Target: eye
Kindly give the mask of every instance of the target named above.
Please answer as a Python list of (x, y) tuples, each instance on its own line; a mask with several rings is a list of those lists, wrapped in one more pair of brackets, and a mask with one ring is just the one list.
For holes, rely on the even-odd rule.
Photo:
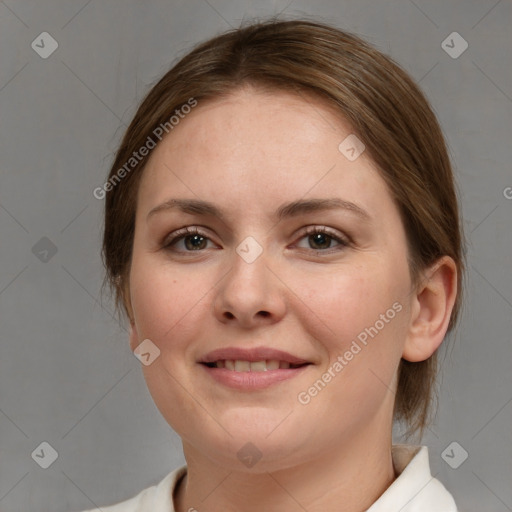
[[(196, 227), (185, 227), (174, 232), (166, 238), (162, 244), (162, 248), (169, 251), (178, 252), (200, 252), (208, 248), (208, 242), (213, 243), (206, 234)], [(306, 229), (305, 233), (299, 240), (305, 240), (309, 247), (301, 246), (299, 242), (296, 247), (309, 249), (319, 253), (328, 253), (340, 250), (350, 245), (348, 240), (325, 227), (315, 226), (311, 226)]]
[[(340, 250), (348, 246), (349, 246), (349, 241), (325, 227), (314, 226), (306, 228), (306, 234), (300, 238), (305, 239), (309, 247), (306, 247), (318, 252), (327, 252), (328, 249)], [(337, 245), (333, 247), (332, 244), (334, 241)], [(300, 248), (300, 245), (296, 246)]]
[(202, 231), (194, 227), (185, 227), (171, 234), (171, 236), (166, 238), (163, 243), (163, 248), (167, 250), (179, 252), (185, 252), (200, 251), (207, 248), (208, 241), (212, 242)]

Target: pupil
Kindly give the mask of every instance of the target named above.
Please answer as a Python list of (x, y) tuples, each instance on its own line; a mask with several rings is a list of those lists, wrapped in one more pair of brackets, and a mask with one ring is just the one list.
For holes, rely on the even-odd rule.
[(324, 246), (329, 246), (329, 241), (327, 240), (331, 237), (322, 233), (317, 233), (315, 234), (310, 236), (313, 240), (313, 244), (322, 246), (324, 249), (325, 247)]
[(201, 245), (204, 241), (205, 240), (203, 236), (199, 235), (192, 235), (188, 237), (187, 236), (186, 242), (187, 248), (194, 250), (202, 248)]

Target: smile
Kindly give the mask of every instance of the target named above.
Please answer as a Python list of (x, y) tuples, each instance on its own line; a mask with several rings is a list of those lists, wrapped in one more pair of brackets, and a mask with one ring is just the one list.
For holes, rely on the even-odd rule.
[(261, 390), (293, 378), (303, 373), (310, 366), (315, 366), (311, 361), (285, 351), (263, 346), (250, 348), (240, 346), (219, 348), (208, 353), (198, 360), (199, 366), (207, 372), (210, 386), (213, 381), (223, 386), (247, 392)]

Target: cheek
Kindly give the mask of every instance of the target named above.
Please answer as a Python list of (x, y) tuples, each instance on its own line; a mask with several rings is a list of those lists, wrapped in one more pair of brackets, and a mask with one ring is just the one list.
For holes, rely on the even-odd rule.
[[(212, 290), (213, 283), (209, 285), (207, 277), (204, 272), (198, 271), (179, 272), (159, 263), (134, 257), (130, 279), (131, 299), (139, 338), (149, 338), (162, 348), (165, 348), (165, 340), (175, 340), (177, 343), (183, 334), (183, 330), (195, 325), (197, 317), (203, 311), (206, 304), (209, 299), (208, 290)], [(179, 329), (180, 336), (175, 336)]]
[[(378, 409), (394, 386), (393, 379), (400, 360), (405, 338), (406, 312), (399, 283), (391, 283), (386, 274), (368, 271), (364, 274), (359, 273), (334, 275), (324, 281), (323, 293), (308, 292), (305, 300), (316, 315), (304, 313), (303, 323), (307, 322), (309, 334), (314, 334), (319, 347), (325, 350), (327, 356), (322, 367), (320, 378), (328, 383), (324, 391), (321, 384), (317, 386), (313, 380), (310, 386), (322, 388), (322, 398), (316, 401), (314, 406), (319, 414), (328, 409), (333, 425), (339, 425), (369, 418)], [(322, 330), (314, 329), (313, 323)]]
[[(368, 265), (361, 269), (355, 268), (338, 269), (322, 276), (297, 277), (296, 289), (301, 290), (301, 298), (303, 305), (303, 322), (308, 323), (312, 331), (314, 323), (319, 330), (319, 336), (330, 352), (344, 350), (360, 333), (364, 339), (365, 330), (377, 324), (379, 331), (391, 333), (389, 328), (395, 321), (397, 311), (391, 307), (403, 296), (404, 284), (397, 275), (387, 271), (381, 267)], [(384, 314), (384, 320), (380, 319)]]
[[(324, 406), (340, 412), (353, 410), (363, 415), (363, 409), (369, 414), (377, 408), (394, 385), (393, 380), (402, 352), (406, 334), (406, 310), (404, 299), (408, 281), (405, 276), (383, 265), (381, 260), (380, 265), (366, 265), (364, 269), (353, 268), (332, 273), (329, 278), (315, 279), (315, 287), (311, 288), (310, 279), (304, 279), (301, 285), (305, 292), (304, 301), (315, 314), (304, 309), (303, 324), (307, 324), (309, 333), (314, 334), (319, 348), (325, 350), (327, 357), (322, 370), (336, 376), (325, 376), (332, 384), (316, 406), (321, 407), (322, 401)], [(343, 420), (335, 414), (336, 420)]]
[(209, 287), (205, 288), (205, 277), (198, 272), (178, 273), (151, 260), (138, 257), (134, 255), (130, 277), (131, 298), (139, 341), (149, 338), (160, 349), (160, 356), (150, 365), (142, 367), (146, 383), (155, 404), (163, 416), (184, 439), (190, 429), (189, 418), (198, 416), (195, 400), (190, 400), (190, 391), (194, 389), (194, 383), (189, 380), (188, 369), (183, 363), (190, 340), (196, 339), (201, 325), (200, 317), (204, 317), (209, 296), (205, 294)]

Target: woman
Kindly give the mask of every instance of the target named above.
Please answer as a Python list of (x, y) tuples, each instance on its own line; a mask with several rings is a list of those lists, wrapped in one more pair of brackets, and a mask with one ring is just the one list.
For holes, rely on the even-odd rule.
[(162, 415), (181, 437), (187, 465), (170, 473), (164, 480), (123, 503), (102, 509), (109, 512), (260, 511), (456, 511), (450, 493), (430, 473), (426, 446), (392, 446), (392, 422), (407, 424), (410, 434), (421, 433), (427, 424), (434, 388), (437, 349), (455, 324), (460, 305), (463, 268), (462, 234), (452, 171), (440, 127), (422, 92), (394, 62), (358, 38), (329, 26), (312, 22), (272, 20), (225, 33), (194, 48), (157, 83), (143, 101), (125, 135), (102, 193), (105, 197), (104, 258), (108, 279), (130, 324), (130, 346), (140, 360), (148, 387)]

